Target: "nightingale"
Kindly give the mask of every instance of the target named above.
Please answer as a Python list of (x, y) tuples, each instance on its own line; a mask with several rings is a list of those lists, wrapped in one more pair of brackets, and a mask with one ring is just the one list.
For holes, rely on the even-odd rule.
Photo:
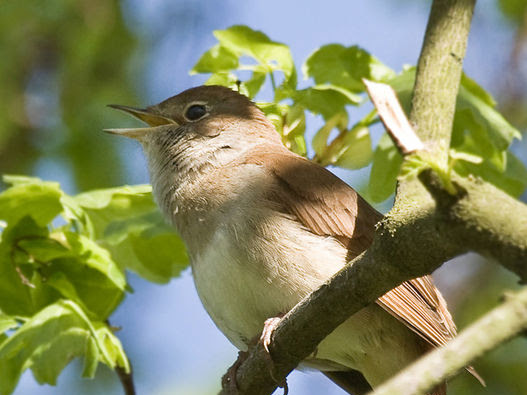
[[(176, 228), (187, 248), (196, 288), (204, 307), (216, 325), (239, 350), (246, 350), (250, 341), (261, 333), (265, 320), (285, 313), (371, 244), (376, 224), (383, 217), (353, 189), (326, 169), (288, 150), (273, 125), (256, 105), (244, 95), (222, 86), (201, 86), (189, 89), (158, 104), (144, 108), (110, 105), (143, 120), (149, 127), (126, 129), (109, 129), (105, 131), (136, 139), (141, 143), (146, 157), (155, 200), (166, 218)], [(444, 299), (428, 275), (405, 282), (349, 318), (320, 343), (316, 353), (303, 361), (302, 366), (318, 369), (348, 391), (368, 384), (357, 382), (364, 379), (374, 388), (435, 346), (443, 345), (457, 333)], [(444, 383), (433, 391), (433, 395), (447, 394)], [(358, 380), (356, 370), (362, 374)]]

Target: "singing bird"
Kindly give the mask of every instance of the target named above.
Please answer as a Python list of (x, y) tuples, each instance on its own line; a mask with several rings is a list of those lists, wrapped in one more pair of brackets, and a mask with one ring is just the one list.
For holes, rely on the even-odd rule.
[[(161, 210), (183, 239), (189, 256), (196, 288), (204, 307), (216, 325), (239, 350), (246, 350), (250, 341), (261, 333), (265, 320), (285, 313), (371, 244), (376, 224), (383, 217), (353, 189), (326, 169), (288, 150), (273, 125), (256, 105), (244, 95), (222, 86), (201, 86), (189, 89), (156, 105), (142, 109), (117, 105), (111, 106), (129, 113), (146, 123), (149, 127), (129, 129), (107, 129), (107, 131), (136, 139), (141, 143), (146, 156), (155, 199)], [(442, 296), (429, 275), (404, 282), (349, 318), (320, 343), (316, 352), (301, 364), (320, 370), (348, 391), (356, 384), (357, 376), (347, 372), (359, 371), (371, 386), (375, 387), (435, 346), (441, 346), (456, 335), (456, 328)], [(434, 395), (447, 394), (444, 383), (433, 391)]]

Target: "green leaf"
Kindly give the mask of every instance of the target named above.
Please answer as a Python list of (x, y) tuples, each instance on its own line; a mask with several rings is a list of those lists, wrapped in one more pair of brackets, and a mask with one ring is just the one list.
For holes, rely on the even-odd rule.
[(188, 266), (188, 258), (187, 258), (184, 245), (180, 238), (171, 233), (159, 234), (149, 237), (148, 230), (137, 235), (132, 233), (127, 239), (116, 246), (111, 246), (108, 248), (112, 251), (112, 255), (117, 260), (126, 261), (128, 268), (150, 281), (161, 283), (166, 283), (173, 277), (177, 276), (184, 269)]
[(452, 148), (449, 152), (449, 157), (457, 161), (457, 160), (461, 160), (475, 164), (480, 164), (483, 162), (483, 158), (480, 156), (469, 153), (468, 152), (458, 151)]
[(351, 130), (341, 134), (334, 139), (328, 147), (325, 157), (328, 159), (330, 164), (349, 169), (358, 169), (366, 166), (371, 162), (373, 154), (372, 150), (370, 134), (368, 128), (364, 126), (358, 125)]
[(53, 288), (66, 298), (71, 299), (80, 305), (95, 317), (101, 320), (106, 319), (122, 300), (126, 286), (126, 281), (123, 273), (110, 255), (109, 251), (105, 249), (93, 241), (81, 235), (65, 231), (64, 236), (69, 249), (69, 254), (53, 260), (51, 264), (44, 266), (40, 270), (45, 281), (43, 284)]
[(200, 73), (214, 73), (228, 71), (237, 68), (239, 63), (237, 55), (227, 48), (218, 44), (217, 44), (203, 54), (191, 71), (191, 74)]
[(122, 299), (126, 283), (124, 276), (115, 262), (111, 259), (109, 252), (85, 236), (71, 232), (55, 232), (49, 238), (47, 229), (39, 226), (29, 217), (25, 217), (15, 227), (8, 226), (4, 232), (0, 248), (0, 270), (3, 275), (0, 279), (0, 306), (4, 311), (22, 316), (32, 315), (34, 311), (54, 302), (60, 294), (75, 301), (101, 319), (105, 319)]
[(402, 158), (388, 135), (385, 132), (380, 139), (376, 149), (373, 155), (373, 163), (370, 176), (368, 188), (369, 195), (374, 202), (381, 202), (389, 198), (395, 190), (397, 176), (402, 162)]
[(152, 198), (150, 185), (139, 185), (135, 186), (126, 186), (92, 191), (79, 194), (72, 199), (86, 212), (93, 224), (96, 239), (103, 238), (106, 227), (113, 221), (128, 219), (134, 216), (139, 216), (157, 209), (157, 208)]
[[(456, 105), (456, 111), (461, 111), (468, 109), (471, 111), (476, 123), (484, 127), (494, 147), (498, 150), (506, 150), (514, 138), (521, 138), (520, 132), (507, 122), (503, 117), (494, 107), (494, 105), (489, 105), (489, 95), (482, 94), (483, 90), (478, 86), (479, 90), (474, 87), (475, 82), (465, 77), (461, 84)], [(454, 130), (454, 133), (459, 132), (463, 132)], [(463, 82), (468, 85), (464, 86)]]
[(83, 368), (82, 377), (87, 378), (94, 378), (96, 371), (99, 361), (100, 355), (98, 346), (96, 341), (93, 337), (89, 337), (86, 341), (86, 345), (83, 364)]
[(28, 178), (20, 176), (4, 176), (3, 181), (13, 186), (0, 193), (0, 219), (5, 221), (9, 224), (15, 224), (22, 218), (26, 216), (31, 216), (38, 225), (46, 225), (58, 215), (62, 210), (61, 198), (62, 194), (58, 183), (52, 182), (45, 182), (35, 178)]
[(489, 93), (484, 89), (475, 81), (469, 77), (464, 73), (463, 73), (461, 77), (461, 84), (467, 92), (483, 101), (487, 106), (495, 107), (497, 103)]
[(102, 362), (111, 367), (119, 366), (123, 368), (126, 373), (130, 373), (130, 365), (128, 359), (120, 341), (119, 340), (108, 326), (99, 322), (93, 323), (96, 328), (97, 344), (103, 346), (104, 352)]
[(244, 88), (241, 93), (246, 94), (249, 98), (254, 98), (261, 88), (264, 82), (266, 77), (266, 73), (258, 72), (253, 72), (251, 78), (243, 82), (242, 87)]
[(326, 152), (329, 138), (332, 131), (336, 128), (341, 132), (345, 130), (347, 126), (348, 121), (347, 112), (342, 112), (334, 115), (330, 118), (327, 121), (316, 133), (312, 141), (312, 146), (315, 152), (316, 156), (318, 160), (323, 162), (326, 156)]
[(476, 121), (474, 114), (471, 110), (466, 109), (456, 111), (454, 119), (452, 140), (451, 141), (451, 151), (456, 152), (463, 152), (488, 159), (487, 165), (491, 165), (497, 169), (503, 171), (505, 167), (503, 151), (496, 148), (489, 136), (484, 126)]
[(236, 75), (232, 73), (228, 72), (219, 72), (211, 75), (204, 85), (219, 85), (231, 88), (232, 89), (237, 89), (237, 85), (238, 79)]
[(406, 114), (409, 114), (410, 110), (411, 102), (411, 97), (415, 80), (416, 69), (415, 66), (405, 66), (402, 72), (395, 76), (387, 82), (396, 92), (402, 107)]
[(433, 170), (440, 178), (444, 189), (452, 195), (456, 194), (457, 190), (451, 179), (451, 168), (447, 166), (443, 167), (435, 161), (428, 158), (424, 157), (417, 153), (418, 154), (412, 154), (405, 157), (404, 156), (398, 178), (399, 181), (406, 180), (417, 177), (424, 169), (429, 168)]
[(2, 177), (2, 181), (7, 184), (11, 186), (17, 186), (27, 184), (37, 184), (42, 183), (42, 182), (41, 178), (22, 175), (3, 175)]
[(8, 330), (11, 329), (16, 328), (18, 325), (17, 321), (12, 317), (0, 311), (0, 334), (2, 334)]
[(34, 268), (30, 261), (30, 257), (27, 252), (23, 251), (19, 244), (24, 240), (38, 240), (47, 237), (48, 233), (47, 228), (37, 225), (32, 217), (26, 216), (17, 223), (8, 226), (2, 233), (2, 239), (0, 243), (0, 309), (7, 314), (15, 316), (29, 316), (33, 314), (35, 307), (32, 300), (31, 291), (31, 280)]
[(498, 3), (503, 14), (515, 23), (519, 25), (520, 30), (524, 23), (525, 14), (527, 11), (527, 1), (523, 0), (499, 0)]
[(127, 212), (131, 209), (135, 210), (153, 207), (154, 204), (151, 198), (151, 193), (152, 189), (150, 185), (140, 185), (130, 186), (126, 185), (121, 187), (95, 190), (88, 192), (82, 193), (74, 197), (75, 201), (81, 206), (88, 209), (99, 210), (110, 210), (110, 212), (104, 214), (115, 215), (126, 216)]
[(126, 282), (124, 275), (117, 265), (112, 259), (109, 252), (100, 246), (95, 242), (84, 236), (71, 232), (65, 232), (65, 236), (72, 253), (82, 259), (83, 264), (100, 272), (120, 290), (125, 290)]
[(228, 49), (239, 56), (245, 55), (253, 57), (261, 64), (267, 66), (269, 71), (274, 70), (282, 70), (287, 79), (291, 78), (294, 74), (294, 65), (290, 51), (287, 45), (270, 40), (268, 36), (261, 32), (242, 25), (234, 25), (225, 30), (218, 30), (214, 31), (214, 35), (218, 40), (220, 45)]
[(36, 260), (43, 263), (47, 263), (60, 257), (71, 256), (71, 251), (57, 240), (47, 237), (37, 238), (33, 237), (20, 240), (17, 245), (24, 250), (32, 257)]
[(339, 113), (346, 113), (345, 105), (352, 104), (347, 96), (336, 90), (326, 87), (314, 86), (309, 88), (293, 92), (292, 97), (295, 103), (304, 107), (313, 113), (322, 115), (327, 120)]
[(283, 126), (282, 137), (283, 141), (287, 148), (296, 153), (303, 156), (307, 154), (304, 134), (306, 126), (305, 113), (305, 109), (299, 105), (293, 105), (288, 110), (285, 116), (285, 121)]
[(490, 165), (486, 159), (482, 157), (482, 164), (475, 164), (465, 160), (460, 160), (455, 163), (454, 170), (464, 177), (470, 174), (477, 176), (493, 184), (507, 193), (514, 197), (518, 197), (524, 192), (527, 187), (527, 170), (521, 161), (510, 152), (506, 151), (505, 170), (501, 171), (497, 170), (494, 166)]
[(330, 44), (321, 47), (309, 56), (302, 68), (306, 78), (312, 77), (316, 84), (331, 84), (355, 93), (364, 91), (364, 86), (362, 82), (362, 78), (366, 78), (374, 81), (385, 81), (394, 77), (395, 73), (366, 51), (356, 46), (348, 47), (338, 44)]
[[(108, 346), (108, 341), (101, 341), (96, 328), (105, 325), (101, 323), (92, 323), (77, 305), (70, 301), (59, 301), (40, 311), (16, 330), (14, 334), (0, 344), (0, 394), (7, 395), (13, 391), (21, 375), (29, 367), (38, 383), (55, 385), (59, 374), (62, 370), (73, 358), (85, 355), (91, 360), (87, 363), (90, 367), (84, 370), (93, 376), (95, 372), (93, 357), (113, 368), (117, 364), (126, 368), (128, 364), (123, 362), (121, 354), (118, 359), (114, 350)], [(94, 346), (98, 348), (97, 352), (93, 351)]]
[(118, 263), (121, 268), (128, 268), (151, 281), (166, 283), (188, 265), (183, 242), (164, 221), (152, 198), (150, 186), (131, 187), (115, 188), (78, 195), (75, 199), (92, 221), (99, 244), (109, 250), (114, 261)]
[(258, 107), (263, 111), (265, 115), (273, 124), (276, 129), (280, 135), (284, 135), (283, 127), (285, 118), (287, 114), (290, 110), (290, 106), (286, 104), (279, 103), (257, 102)]

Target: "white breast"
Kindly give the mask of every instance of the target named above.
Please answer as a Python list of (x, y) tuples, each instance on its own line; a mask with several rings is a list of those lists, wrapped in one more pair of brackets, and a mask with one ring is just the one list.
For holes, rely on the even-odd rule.
[(250, 339), (260, 334), (265, 320), (286, 312), (305, 296), (318, 287), (344, 265), (346, 250), (334, 239), (315, 235), (307, 231), (297, 222), (280, 213), (264, 208), (254, 208), (252, 212), (255, 218), (241, 218), (233, 213), (225, 217), (231, 220), (218, 226), (208, 244), (197, 255), (191, 252), (193, 272), (197, 289), (204, 306), (218, 327), (237, 348), (244, 349)]

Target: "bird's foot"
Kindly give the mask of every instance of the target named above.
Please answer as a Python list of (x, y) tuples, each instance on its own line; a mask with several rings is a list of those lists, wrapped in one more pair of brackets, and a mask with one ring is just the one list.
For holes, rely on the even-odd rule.
[(280, 322), (283, 316), (284, 315), (280, 316), (274, 317), (267, 319), (264, 323), (264, 325), (259, 341), (267, 352), (270, 358), (270, 352), (269, 347), (271, 343), (271, 337), (274, 331)]
[(274, 362), (272, 358), (270, 350), (271, 340), (272, 335), (274, 331), (280, 322), (284, 314), (281, 314), (278, 316), (267, 319), (264, 323), (264, 326), (259, 341), (262, 345), (266, 352), (268, 359), (267, 361), (269, 365), (270, 374), (272, 378), (280, 387), (284, 389), (284, 395), (288, 395), (288, 387), (286, 378), (279, 380), (275, 377), (274, 372)]

